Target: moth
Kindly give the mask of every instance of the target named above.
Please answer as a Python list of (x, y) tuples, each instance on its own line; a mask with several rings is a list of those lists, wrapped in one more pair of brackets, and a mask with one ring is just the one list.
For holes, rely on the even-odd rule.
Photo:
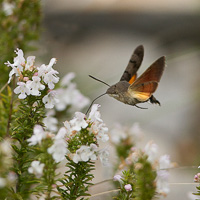
[(165, 56), (163, 56), (159, 58), (152, 64), (150, 66), (142, 75), (137, 78), (137, 72), (143, 60), (144, 54), (144, 47), (140, 44), (134, 51), (124, 72), (119, 81), (115, 84), (111, 86), (104, 82), (90, 75), (88, 75), (92, 78), (105, 84), (109, 87), (106, 92), (95, 99), (92, 103), (98, 98), (106, 94), (126, 104), (134, 106), (141, 108), (136, 104), (143, 103), (144, 103), (148, 101), (153, 104), (157, 104), (160, 105), (160, 103), (153, 95), (157, 88), (163, 73), (165, 66)]

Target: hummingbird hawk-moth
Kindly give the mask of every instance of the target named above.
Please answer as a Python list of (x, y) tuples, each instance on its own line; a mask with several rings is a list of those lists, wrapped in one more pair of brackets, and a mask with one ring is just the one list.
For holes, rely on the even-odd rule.
[(89, 76), (94, 79), (99, 81), (105, 84), (109, 87), (106, 92), (95, 99), (92, 103), (98, 98), (106, 94), (126, 104), (134, 106), (141, 108), (135, 104), (142, 103), (149, 101), (153, 104), (157, 104), (160, 105), (160, 103), (153, 95), (157, 88), (165, 67), (165, 56), (163, 56), (156, 60), (142, 75), (137, 78), (137, 72), (142, 62), (144, 54), (144, 47), (140, 44), (134, 51), (124, 72), (119, 81), (115, 84), (111, 86), (104, 82), (90, 75)]

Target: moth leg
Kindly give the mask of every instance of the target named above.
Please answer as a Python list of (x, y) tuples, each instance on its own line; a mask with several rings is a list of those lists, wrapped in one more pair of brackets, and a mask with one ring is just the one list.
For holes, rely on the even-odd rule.
[(158, 104), (160, 106), (161, 105), (159, 101), (152, 95), (149, 99), (152, 104)]

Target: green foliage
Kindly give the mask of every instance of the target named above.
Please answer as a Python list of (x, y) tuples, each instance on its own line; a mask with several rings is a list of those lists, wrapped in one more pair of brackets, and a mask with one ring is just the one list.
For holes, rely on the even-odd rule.
[(192, 194), (199, 196), (200, 196), (200, 185), (198, 186), (196, 186), (196, 188), (198, 191)]
[(48, 139), (43, 140), (41, 144), (36, 146), (33, 148), (35, 157), (35, 159), (39, 160), (40, 162), (44, 164), (43, 175), (41, 178), (36, 179), (37, 181), (35, 187), (34, 187), (32, 192), (37, 195), (40, 196), (41, 194), (42, 193), (46, 195), (46, 199), (57, 199), (56, 197), (52, 195), (52, 192), (56, 186), (56, 181), (57, 173), (56, 175), (57, 164), (52, 157), (52, 155), (47, 152), (47, 149), (52, 145), (52, 141), (50, 138), (46, 138)]
[(12, 137), (16, 142), (16, 143), (12, 145), (14, 152), (15, 150), (14, 159), (15, 162), (12, 170), (17, 174), (18, 178), (18, 180), (16, 188), (16, 193), (17, 193), (22, 196), (23, 200), (28, 198), (31, 191), (30, 190), (31, 185), (35, 183), (34, 176), (29, 174), (28, 172), (28, 168), (33, 160), (33, 149), (30, 145), (29, 147), (28, 144), (27, 139), (31, 137), (33, 130), (34, 125), (39, 124), (43, 125), (42, 120), (44, 119), (45, 115), (43, 103), (42, 104), (39, 100), (37, 106), (33, 107), (33, 103), (35, 102), (35, 97), (29, 96), (25, 99), (20, 101), (20, 103), (18, 107), (18, 111), (14, 114), (14, 119), (15, 119), (12, 125)]
[[(123, 177), (120, 182), (120, 191), (117, 197), (114, 197), (114, 199), (123, 200), (127, 200), (131, 199), (138, 200), (152, 200), (156, 193), (156, 187), (155, 182), (156, 176), (156, 172), (152, 167), (151, 163), (146, 159), (149, 158), (145, 155), (142, 155), (134, 165), (130, 166), (129, 165), (129, 170), (127, 170), (123, 171)], [(129, 184), (133, 187), (131, 191), (126, 191), (125, 186), (125, 185)]]
[(123, 159), (127, 158), (130, 152), (131, 147), (133, 147), (133, 146), (132, 142), (131, 144), (129, 138), (125, 140), (123, 140), (119, 143), (121, 144), (116, 145), (116, 151), (118, 158), (123, 158)]
[(9, 131), (9, 124), (11, 120), (12, 106), (12, 92), (10, 87), (8, 85), (5, 90), (7, 91), (3, 94), (4, 93), (0, 93), (0, 140), (7, 135), (8, 137)]
[(58, 190), (63, 198), (64, 199), (76, 200), (79, 197), (83, 197), (80, 199), (84, 199), (84, 196), (89, 196), (91, 195), (87, 193), (88, 189), (89, 186), (93, 184), (91, 182), (94, 177), (93, 173), (92, 175), (90, 171), (94, 170), (94, 162), (89, 161), (85, 162), (81, 162), (75, 163), (69, 158), (66, 155), (66, 158), (68, 161), (66, 165), (69, 169), (65, 174), (65, 178), (59, 181), (63, 184), (63, 186), (66, 188), (57, 187)]
[[(39, 35), (39, 31), (41, 16), (41, 8), (39, 0), (10, 0), (8, 1), (4, 0), (0, 0), (0, 72), (1, 70), (0, 77), (0, 89), (8, 80), (8, 76), (9, 68), (3, 64), (7, 61), (12, 61), (12, 58), (15, 56), (14, 51), (16, 48), (20, 48), (25, 51), (33, 49), (29, 43), (34, 40), (38, 39)], [(3, 3), (8, 3), (8, 2), (14, 6), (13, 13), (7, 16), (6, 13), (3, 9)]]
[(81, 146), (81, 145), (85, 145), (90, 146), (90, 144), (96, 144), (97, 146), (97, 140), (94, 134), (89, 132), (88, 129), (91, 125), (90, 123), (86, 128), (82, 128), (79, 133), (78, 131), (74, 137), (70, 139), (70, 141), (68, 145), (68, 148), (70, 152), (75, 153), (77, 149), (78, 150)]
[[(123, 171), (123, 177), (120, 182), (119, 180), (120, 186), (120, 191), (117, 197), (113, 197), (113, 199), (122, 200), (126, 200), (133, 199), (134, 196), (133, 196), (135, 188), (134, 188), (135, 186), (134, 185), (136, 180), (133, 172), (130, 172), (130, 170), (126, 170), (128, 171)], [(126, 185), (129, 184), (132, 186), (132, 191), (125, 191), (127, 190), (123, 187)]]
[(156, 172), (152, 167), (151, 163), (147, 161), (147, 158), (149, 158), (145, 155), (141, 156), (138, 161), (135, 165), (134, 172), (136, 181), (134, 187), (135, 187), (135, 191), (134, 196), (135, 196), (135, 200), (150, 200), (154, 198), (156, 187), (155, 182), (156, 176)]

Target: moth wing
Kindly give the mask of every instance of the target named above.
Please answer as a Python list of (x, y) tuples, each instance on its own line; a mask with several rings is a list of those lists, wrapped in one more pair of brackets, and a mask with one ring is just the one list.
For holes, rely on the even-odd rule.
[(144, 47), (141, 45), (137, 47), (134, 51), (124, 72), (120, 80), (121, 81), (126, 81), (130, 83), (131, 85), (136, 79), (137, 75), (137, 71), (139, 68), (142, 62), (144, 54)]
[(136, 81), (132, 83), (130, 87), (133, 88), (138, 85), (146, 82), (159, 82), (163, 73), (165, 66), (165, 56), (162, 56), (153, 63), (139, 78), (135, 80)]
[(128, 91), (131, 96), (136, 99), (142, 102), (144, 102), (148, 100), (152, 95), (152, 93), (154, 93), (158, 86), (158, 82), (155, 82), (151, 81), (153, 82), (148, 82), (139, 84), (134, 86), (134, 87), (129, 86)]

